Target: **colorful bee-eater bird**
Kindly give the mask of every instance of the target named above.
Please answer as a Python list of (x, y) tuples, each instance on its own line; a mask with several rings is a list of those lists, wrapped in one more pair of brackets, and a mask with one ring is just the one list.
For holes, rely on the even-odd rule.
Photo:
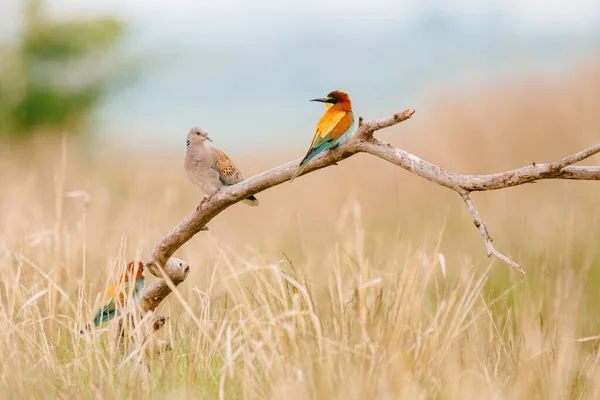
[[(184, 167), (190, 182), (201, 190), (204, 195), (204, 197), (199, 206), (209, 199), (223, 187), (230, 186), (240, 182), (244, 179), (242, 174), (229, 157), (221, 150), (207, 145), (206, 140), (211, 141), (206, 130), (197, 127), (191, 129), (187, 136), (187, 147)], [(251, 196), (242, 201), (251, 206), (258, 206), (259, 202), (255, 196)]]
[[(97, 327), (103, 323), (108, 321), (116, 316), (119, 316), (121, 311), (127, 302), (128, 297), (131, 295), (136, 302), (140, 300), (144, 287), (144, 264), (138, 261), (137, 268), (135, 263), (131, 260), (128, 264), (125, 272), (119, 276), (119, 278), (109, 286), (105, 293), (103, 300), (103, 305), (96, 313), (93, 320), (93, 324)], [(89, 331), (92, 327), (88, 324), (86, 328)], [(129, 285), (134, 281), (134, 286)], [(81, 331), (82, 335), (85, 332)]]
[(310, 147), (305, 157), (300, 163), (298, 168), (290, 180), (290, 182), (300, 175), (310, 160), (325, 150), (332, 149), (340, 144), (357, 130), (358, 126), (353, 114), (351, 101), (348, 94), (340, 91), (333, 91), (325, 98), (319, 98), (311, 100), (325, 103), (327, 110), (318, 122), (314, 136)]

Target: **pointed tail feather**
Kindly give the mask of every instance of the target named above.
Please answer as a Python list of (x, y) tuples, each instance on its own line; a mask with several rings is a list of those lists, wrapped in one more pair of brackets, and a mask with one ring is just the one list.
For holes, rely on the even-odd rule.
[(290, 181), (291, 182), (303, 172), (303, 171), (307, 166), (310, 160), (316, 156), (320, 151), (316, 151), (311, 149), (307, 154), (302, 160), (299, 165), (297, 169), (291, 178)]
[(98, 327), (101, 324), (111, 319), (116, 315), (118, 315), (117, 310), (113, 309), (109, 309), (106, 305), (97, 312), (93, 320), (94, 326)]
[(322, 143), (318, 146), (314, 148), (309, 149), (308, 153), (306, 155), (300, 163), (298, 168), (290, 180), (291, 182), (297, 177), (301, 174), (308, 164), (310, 160), (311, 160), (323, 151), (328, 149), (330, 145), (330, 141), (327, 141)]
[[(102, 307), (104, 308), (99, 309), (94, 318), (93, 323), (94, 326), (97, 327), (103, 323), (113, 318), (114, 316), (119, 314), (117, 310), (109, 310), (107, 306)], [(92, 328), (92, 324), (87, 323), (84, 328), (80, 330), (80, 335), (82, 336), (89, 332), (91, 332)]]
[(301, 174), (308, 164), (308, 161), (304, 162), (303, 160), (304, 163), (301, 163), (291, 178), (290, 181), (291, 182), (297, 177)]
[(253, 195), (252, 195), (247, 198), (241, 201), (250, 206), (258, 206), (259, 204), (259, 200)]

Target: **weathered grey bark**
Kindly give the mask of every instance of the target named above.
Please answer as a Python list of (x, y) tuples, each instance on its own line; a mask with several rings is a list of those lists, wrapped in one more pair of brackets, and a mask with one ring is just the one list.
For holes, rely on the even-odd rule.
[[(170, 257), (167, 262), (164, 269), (155, 267), (154, 270), (158, 272), (158, 276), (161, 278), (148, 287), (144, 292), (140, 304), (140, 308), (143, 314), (155, 310), (163, 299), (169, 295), (172, 291), (171, 287), (175, 287), (185, 280), (189, 273), (190, 268), (184, 261), (174, 257)], [(154, 322), (154, 329), (157, 330), (164, 325), (164, 317), (157, 317)]]
[[(459, 194), (467, 206), (485, 243), (488, 256), (494, 256), (522, 273), (525, 271), (516, 263), (497, 251), (493, 246), (487, 229), (469, 195), (472, 191), (482, 191), (495, 190), (519, 185), (538, 180), (549, 179), (600, 180), (600, 167), (578, 167), (572, 165), (600, 152), (600, 143), (581, 152), (551, 163), (530, 165), (517, 169), (489, 175), (473, 175), (459, 174), (434, 165), (410, 153), (374, 138), (373, 133), (382, 129), (393, 126), (408, 119), (414, 114), (414, 110), (406, 110), (385, 118), (364, 122), (361, 117), (358, 131), (351, 137), (335, 149), (323, 153), (312, 160), (302, 175), (333, 165), (359, 152), (369, 153), (441, 186), (451, 189)], [(154, 275), (161, 277), (159, 266), (166, 264), (165, 272), (175, 286), (186, 278), (190, 267), (174, 267), (168, 265), (179, 265), (181, 260), (170, 258), (176, 250), (200, 231), (207, 229), (206, 225), (216, 216), (230, 206), (250, 196), (290, 180), (300, 161), (295, 160), (251, 177), (235, 185), (223, 189), (193, 212), (161, 239), (150, 256), (146, 266)], [(171, 291), (165, 281), (161, 280), (147, 289), (144, 295), (144, 310), (153, 310)]]

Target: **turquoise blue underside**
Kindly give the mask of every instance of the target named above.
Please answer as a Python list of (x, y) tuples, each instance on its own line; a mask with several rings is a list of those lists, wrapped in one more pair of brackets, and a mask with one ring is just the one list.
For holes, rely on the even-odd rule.
[[(115, 306), (115, 302), (113, 298), (109, 303), (98, 310), (94, 318), (93, 322), (96, 327), (103, 323), (104, 323), (115, 317), (120, 315), (119, 310)], [(135, 302), (139, 301), (142, 296), (145, 280), (143, 275), (141, 278), (136, 281), (133, 293), (134, 298)]]

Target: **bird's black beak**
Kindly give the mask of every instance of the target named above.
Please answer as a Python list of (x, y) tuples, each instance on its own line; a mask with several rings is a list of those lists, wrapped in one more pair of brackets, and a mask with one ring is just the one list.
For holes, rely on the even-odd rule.
[(206, 136), (206, 140), (207, 140), (211, 142), (213, 142), (213, 141), (210, 137)]
[(331, 99), (329, 98), (318, 98), (310, 100), (311, 101), (321, 102), (326, 103), (330, 103), (331, 101)]

